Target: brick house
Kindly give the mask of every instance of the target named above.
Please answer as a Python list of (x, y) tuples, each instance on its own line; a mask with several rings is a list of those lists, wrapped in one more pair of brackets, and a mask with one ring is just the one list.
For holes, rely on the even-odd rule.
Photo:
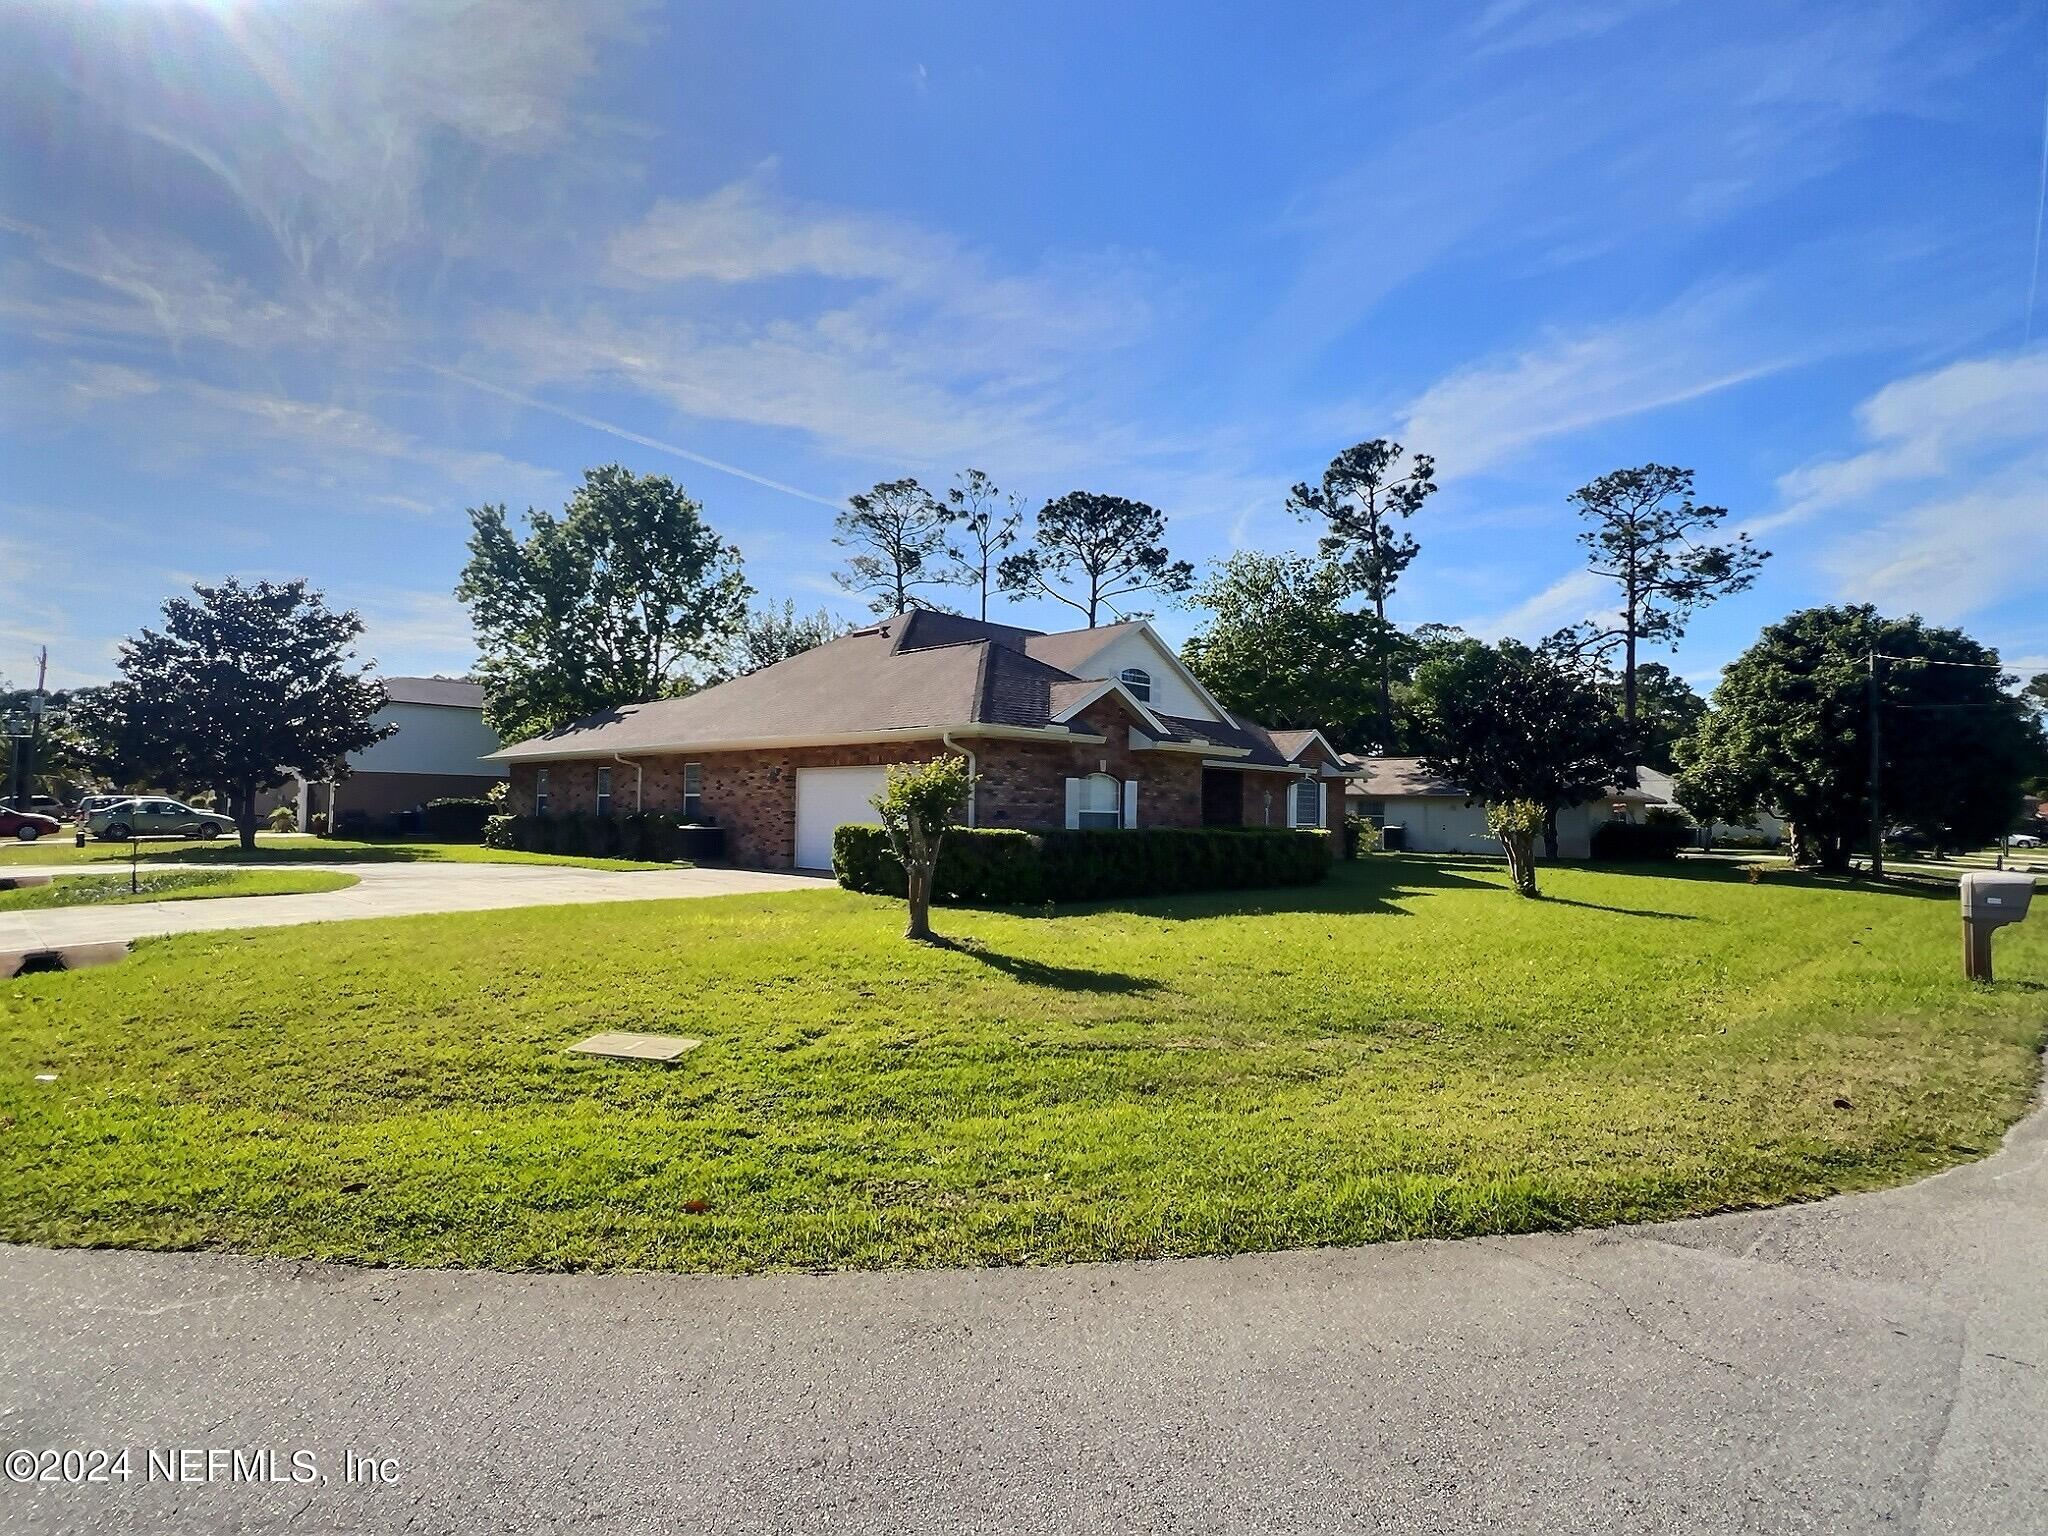
[(1273, 732), (1221, 707), (1144, 621), (1050, 634), (923, 610), (893, 616), (774, 665), (686, 697), (619, 707), (490, 754), (510, 769), (510, 808), (540, 814), (658, 811), (708, 819), (725, 828), (733, 862), (767, 868), (828, 868), (836, 826), (877, 821), (869, 802), (890, 765), (956, 752), (978, 778), (966, 812), (970, 826), (1022, 828), (1239, 825), (1333, 827), (1342, 814), (1341, 759), (1318, 730)]

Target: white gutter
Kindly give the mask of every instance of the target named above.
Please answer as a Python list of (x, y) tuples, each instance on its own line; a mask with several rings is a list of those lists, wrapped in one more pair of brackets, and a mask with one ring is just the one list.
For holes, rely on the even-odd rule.
[(970, 777), (970, 784), (967, 802), (967, 826), (972, 829), (977, 825), (976, 802), (978, 774), (978, 766), (976, 756), (972, 750), (954, 741), (950, 729), (941, 733), (941, 743), (945, 748), (960, 753), (966, 758)]
[(622, 765), (633, 768), (636, 775), (635, 798), (635, 813), (644, 811), (643, 790), (644, 773), (642, 765), (614, 753), (612, 760)]

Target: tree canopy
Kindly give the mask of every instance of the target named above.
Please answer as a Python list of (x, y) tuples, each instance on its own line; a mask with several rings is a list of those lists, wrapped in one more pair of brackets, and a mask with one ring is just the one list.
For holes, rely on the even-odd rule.
[(828, 642), (849, 632), (852, 627), (822, 607), (810, 614), (798, 614), (794, 600), (785, 600), (779, 609), (771, 605), (750, 611), (726, 652), (711, 681), (721, 681), (756, 671)]
[[(1653, 662), (1638, 665), (1635, 740), (1635, 763), (1672, 773), (1677, 767), (1676, 746), (1695, 732), (1709, 710), (1705, 699), (1665, 663)], [(1624, 713), (1623, 680), (1617, 675), (1610, 674), (1602, 678), (1601, 688), (1618, 714)]]
[(834, 543), (852, 551), (843, 569), (833, 574), (840, 585), (869, 599), (871, 612), (884, 616), (917, 607), (945, 609), (924, 596), (925, 589), (956, 585), (960, 575), (943, 563), (950, 556), (949, 535), (956, 516), (951, 505), (932, 496), (916, 479), (908, 477), (878, 484), (849, 498), (848, 510), (836, 517)]
[(511, 531), (503, 504), (471, 509), (470, 556), (455, 592), (471, 612), (480, 658), (476, 671), (487, 692), (486, 719), (507, 740), (525, 739), (611, 707), (690, 691), (700, 669), (714, 669), (743, 624), (752, 590), (743, 577), (738, 550), (723, 541), (703, 519), (701, 506), (665, 475), (637, 475), (614, 465), (589, 470), (560, 515), (529, 509), (524, 540)]
[(1323, 558), (1343, 570), (1351, 589), (1368, 597), (1376, 623), (1366, 637), (1377, 674), (1378, 726), (1374, 741), (1383, 751), (1393, 745), (1395, 733), (1392, 697), (1394, 664), (1400, 636), (1387, 622), (1387, 602), (1403, 573), (1419, 553), (1419, 542), (1402, 527), (1437, 489), (1431, 455), (1409, 455), (1400, 443), (1387, 439), (1373, 439), (1345, 449), (1327, 465), (1318, 484), (1299, 483), (1294, 487), (1287, 504), (1298, 516), (1321, 519), (1326, 529), (1318, 547)]
[(1891, 620), (1862, 605), (1807, 609), (1774, 624), (1723, 672), (1708, 718), (1682, 753), (1679, 802), (1701, 820), (1745, 821), (1761, 807), (1783, 815), (1793, 827), (1795, 857), (1831, 870), (1847, 869), (1853, 850), (1868, 843), (1870, 781), (1870, 667), (1876, 654), (1882, 798), (1887, 825), (1910, 828), (1948, 847), (1981, 844), (2008, 831), (2020, 808), (2022, 782), (2042, 749), (2040, 728), (2006, 689), (1994, 653), (1956, 629), (1928, 625), (1916, 616)]
[(996, 590), (1001, 557), (1015, 545), (1024, 516), (1018, 497), (1003, 493), (984, 471), (968, 468), (946, 492), (953, 525), (962, 537), (947, 550), (954, 563), (953, 578), (958, 584), (976, 591), (978, 598), (978, 617), (986, 621), (990, 594)]
[(1468, 639), (1446, 644), (1418, 668), (1414, 686), (1416, 708), (1431, 745), (1423, 755), (1429, 770), (1463, 786), (1473, 798), (1491, 805), (1520, 800), (1535, 802), (1549, 814), (1599, 795), (1615, 781), (1628, 759), (1623, 727), (1592, 680), (1554, 656), (1509, 639), (1492, 646)]
[(1273, 728), (1323, 728), (1340, 748), (1356, 747), (1371, 737), (1375, 710), (1374, 676), (1367, 662), (1368, 631), (1374, 620), (1342, 606), (1350, 591), (1347, 577), (1330, 562), (1299, 556), (1240, 551), (1215, 570), (1194, 596), (1214, 617), (1183, 646), (1182, 660), (1228, 709), (1244, 712)]
[(1035, 547), (1003, 558), (998, 569), (1002, 591), (1017, 597), (1045, 595), (1084, 614), (1087, 627), (1094, 628), (1105, 605), (1121, 617), (1140, 616), (1114, 607), (1117, 599), (1144, 593), (1179, 594), (1192, 586), (1194, 572), (1190, 562), (1173, 559), (1165, 545), (1165, 515), (1150, 505), (1118, 496), (1075, 490), (1047, 503), (1037, 514)]
[(331, 610), (303, 579), (246, 586), (232, 578), (165, 602), (163, 629), (146, 629), (120, 646), (118, 681), (77, 695), (70, 728), (116, 781), (151, 779), (178, 786), (211, 788), (226, 801), (246, 849), (254, 846), (256, 796), (295, 773), (328, 778), (345, 772), (344, 759), (384, 738), (392, 730), (372, 720), (385, 695), (351, 650), (363, 627), (355, 612)]
[(1616, 584), (1619, 601), (1613, 621), (1590, 620), (1561, 636), (1582, 651), (1604, 656), (1618, 649), (1622, 657), (1622, 716), (1633, 730), (1637, 721), (1638, 649), (1646, 641), (1674, 647), (1683, 636), (1691, 614), (1709, 601), (1749, 588), (1768, 553), (1753, 545), (1747, 532), (1719, 544), (1709, 539), (1727, 516), (1726, 508), (1697, 505), (1693, 493), (1694, 473), (1690, 469), (1653, 463), (1604, 474), (1571, 494), (1569, 502), (1592, 525), (1577, 536), (1589, 555), (1589, 571)]

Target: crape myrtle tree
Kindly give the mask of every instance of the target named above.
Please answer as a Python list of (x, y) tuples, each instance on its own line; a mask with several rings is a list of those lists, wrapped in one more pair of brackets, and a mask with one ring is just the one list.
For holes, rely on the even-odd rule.
[(925, 589), (957, 585), (958, 574), (944, 563), (951, 555), (949, 538), (956, 514), (950, 504), (932, 496), (915, 478), (905, 478), (878, 484), (849, 498), (848, 508), (835, 521), (834, 543), (852, 552), (834, 578), (846, 590), (868, 598), (871, 612), (884, 616), (918, 607), (950, 611), (925, 596)]
[(914, 941), (933, 942), (929, 913), (936, 868), (944, 835), (957, 822), (974, 781), (963, 758), (948, 756), (922, 763), (890, 766), (884, 788), (872, 800), (893, 851), (905, 871), (908, 915), (905, 937)]
[(117, 681), (79, 695), (71, 727), (90, 749), (97, 767), (119, 782), (149, 779), (212, 789), (226, 806), (245, 850), (255, 848), (256, 798), (294, 774), (326, 779), (346, 773), (345, 758), (392, 734), (372, 718), (385, 702), (385, 692), (351, 651), (363, 627), (355, 612), (332, 610), (304, 580), (244, 585), (232, 577), (216, 586), (194, 585), (194, 597), (166, 601), (162, 630), (146, 629), (120, 646)]
[(1352, 749), (1373, 737), (1376, 695), (1366, 633), (1374, 620), (1344, 606), (1352, 591), (1348, 578), (1333, 563), (1303, 556), (1240, 551), (1215, 568), (1193, 596), (1213, 616), (1183, 646), (1182, 661), (1228, 709), (1244, 712), (1272, 727), (1326, 729), (1340, 749)]
[(560, 515), (529, 509), (524, 540), (511, 529), (503, 504), (471, 509), (470, 557), (455, 591), (472, 616), (479, 653), (476, 675), (486, 690), (486, 720), (506, 740), (525, 739), (611, 707), (689, 692), (700, 671), (714, 668), (743, 625), (752, 591), (742, 575), (739, 553), (704, 522), (701, 506), (665, 475), (638, 475), (614, 465), (589, 470)]
[(1870, 604), (1804, 609), (1767, 628), (1757, 642), (1724, 670), (1707, 719), (1682, 750), (1677, 799), (1698, 820), (1744, 821), (1765, 807), (1789, 822), (1795, 862), (1844, 872), (1870, 832), (1871, 670), (1875, 655), (1880, 786), (1885, 824), (1915, 831), (1941, 846), (1978, 846), (2009, 831), (2020, 809), (2023, 783), (2042, 751), (2040, 730), (1997, 667), (1998, 655), (1958, 630), (1881, 616)]
[[(1547, 856), (1556, 857), (1556, 812), (1604, 793), (1628, 761), (1624, 728), (1590, 679), (1555, 656), (1508, 639), (1493, 646), (1469, 639), (1446, 645), (1417, 669), (1414, 701), (1430, 746), (1423, 757), (1428, 770), (1464, 787), (1472, 799), (1493, 808), (1529, 801), (1541, 809)], [(1517, 810), (1506, 821), (1519, 828), (1522, 816)], [(1534, 894), (1533, 875), (1525, 894)]]
[(1003, 494), (985, 472), (971, 468), (960, 475), (946, 493), (953, 523), (961, 537), (947, 548), (954, 565), (953, 577), (960, 585), (974, 589), (978, 596), (978, 617), (987, 620), (990, 594), (995, 591), (1002, 556), (1016, 544), (1024, 516), (1018, 496)]
[(1165, 516), (1156, 507), (1118, 496), (1076, 490), (1047, 503), (1037, 514), (1035, 547), (1003, 558), (999, 567), (999, 588), (1012, 597), (1047, 596), (1083, 614), (1088, 628), (1096, 627), (1105, 606), (1121, 617), (1138, 617), (1115, 608), (1118, 599), (1145, 593), (1175, 595), (1189, 590), (1195, 573), (1190, 562), (1173, 559), (1165, 545)]
[(1568, 501), (1591, 526), (1577, 536), (1589, 554), (1589, 571), (1616, 584), (1618, 601), (1613, 620), (1590, 620), (1553, 638), (1592, 656), (1620, 655), (1621, 715), (1633, 735), (1637, 725), (1639, 688), (1638, 651), (1645, 641), (1672, 647), (1682, 638), (1691, 615), (1703, 605), (1750, 587), (1768, 552), (1754, 546), (1746, 532), (1719, 544), (1711, 540), (1728, 514), (1725, 508), (1695, 504), (1693, 470), (1654, 463), (1604, 474), (1571, 494)]
[(1409, 455), (1399, 442), (1375, 438), (1346, 449), (1327, 465), (1318, 484), (1297, 483), (1287, 504), (1299, 516), (1321, 519), (1326, 525), (1319, 552), (1344, 570), (1354, 590), (1367, 596), (1376, 622), (1369, 633), (1377, 676), (1377, 729), (1373, 745), (1390, 750), (1394, 739), (1392, 692), (1398, 636), (1386, 618), (1387, 602), (1403, 574), (1419, 552), (1419, 543), (1402, 526), (1436, 490), (1433, 457), (1423, 454)]

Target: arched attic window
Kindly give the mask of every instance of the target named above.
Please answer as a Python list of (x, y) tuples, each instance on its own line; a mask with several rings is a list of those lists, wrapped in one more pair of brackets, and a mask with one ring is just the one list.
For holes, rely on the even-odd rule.
[(1142, 702), (1149, 702), (1151, 698), (1152, 680), (1150, 673), (1142, 668), (1131, 667), (1121, 670), (1118, 681), (1137, 699)]

